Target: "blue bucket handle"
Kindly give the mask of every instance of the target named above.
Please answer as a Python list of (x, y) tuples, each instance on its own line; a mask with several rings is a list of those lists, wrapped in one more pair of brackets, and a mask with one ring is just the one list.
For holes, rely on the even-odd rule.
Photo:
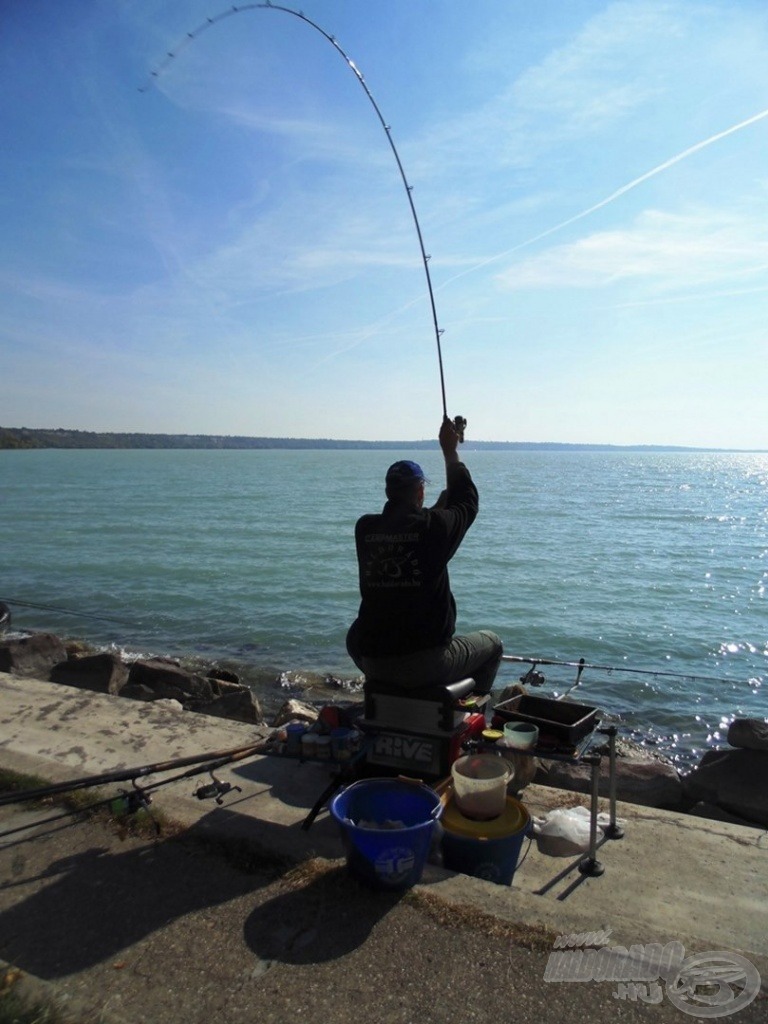
[[(426, 788), (422, 780), (409, 776), (399, 775), (396, 777), (397, 781), (407, 783), (412, 785), (419, 786)], [(443, 808), (442, 802), (438, 802), (437, 806), (431, 811), (429, 817), (432, 819), (436, 820), (442, 812)]]
[[(436, 821), (443, 809), (442, 804), (438, 804), (429, 814), (429, 818)], [(349, 817), (345, 817), (343, 820), (344, 824), (351, 826), (354, 828), (357, 827), (353, 821)]]

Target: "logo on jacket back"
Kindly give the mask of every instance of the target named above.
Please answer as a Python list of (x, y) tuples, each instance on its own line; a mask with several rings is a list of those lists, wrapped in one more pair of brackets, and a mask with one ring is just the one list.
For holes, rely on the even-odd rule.
[[(420, 585), (422, 573), (420, 569), (418, 556), (411, 543), (418, 535), (374, 535), (366, 535), (365, 541), (369, 544), (363, 572), (365, 585), (372, 588), (414, 587)], [(388, 542), (380, 542), (388, 537)]]

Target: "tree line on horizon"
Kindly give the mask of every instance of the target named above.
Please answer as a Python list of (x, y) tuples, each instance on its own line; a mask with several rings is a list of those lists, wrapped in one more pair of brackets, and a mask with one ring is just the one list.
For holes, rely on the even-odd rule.
[[(373, 441), (225, 435), (100, 432), (56, 428), (52, 429), (0, 427), (0, 449), (163, 449), (214, 450), (311, 449), (353, 450), (369, 449), (414, 450), (434, 450), (439, 447), (436, 440), (404, 441)], [(617, 451), (712, 451), (718, 449), (703, 449), (680, 446), (595, 444), (579, 443), (500, 441), (480, 441), (468, 440), (466, 450), (554, 450)]]

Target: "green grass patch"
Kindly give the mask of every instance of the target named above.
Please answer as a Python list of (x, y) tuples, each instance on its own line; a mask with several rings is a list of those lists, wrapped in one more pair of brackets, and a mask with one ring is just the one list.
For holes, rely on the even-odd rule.
[(49, 781), (34, 775), (17, 772), (13, 770), (0, 767), (0, 793), (21, 792), (38, 789), (51, 784)]
[(15, 966), (0, 966), (0, 1024), (86, 1024), (63, 1011), (54, 999), (23, 992), (24, 973)]
[(55, 1004), (35, 1001), (28, 1001), (12, 993), (0, 996), (0, 1024), (74, 1024), (71, 1018), (63, 1015)]
[[(34, 807), (59, 806), (74, 810), (84, 809), (103, 799), (104, 795), (98, 791), (81, 789), (18, 802)], [(0, 793), (16, 793), (21, 794), (46, 788), (52, 785), (50, 780), (37, 776), (19, 772), (5, 768), (0, 768)]]

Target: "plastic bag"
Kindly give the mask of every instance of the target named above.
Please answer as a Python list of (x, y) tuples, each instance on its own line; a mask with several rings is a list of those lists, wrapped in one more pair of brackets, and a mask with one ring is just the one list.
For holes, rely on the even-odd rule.
[[(551, 856), (571, 856), (588, 851), (590, 840), (590, 811), (582, 806), (564, 808), (557, 808), (548, 812), (544, 818), (533, 818), (533, 831), (536, 838), (539, 851)], [(598, 828), (600, 818), (606, 816), (598, 814)]]

